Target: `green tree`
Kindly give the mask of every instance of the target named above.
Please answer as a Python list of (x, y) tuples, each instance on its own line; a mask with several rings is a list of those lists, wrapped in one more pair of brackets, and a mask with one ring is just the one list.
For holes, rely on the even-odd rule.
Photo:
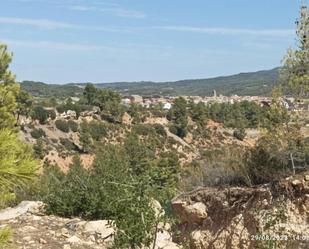
[(15, 126), (16, 120), (13, 113), (16, 111), (17, 104), (16, 101), (16, 97), (18, 96), (20, 89), (19, 85), (15, 81), (15, 77), (9, 69), (9, 65), (12, 60), (12, 54), (7, 51), (7, 46), (0, 43), (0, 128), (11, 127)]
[[(0, 43), (0, 208), (4, 207), (15, 197), (14, 192), (17, 188), (22, 188), (25, 184), (34, 179), (37, 169), (37, 163), (33, 158), (31, 148), (27, 145), (19, 140), (18, 139), (18, 135), (11, 130), (17, 122), (13, 114), (17, 112), (17, 104), (16, 99), (20, 92), (19, 85), (15, 81), (15, 77), (9, 69), (9, 65), (12, 60), (12, 55), (7, 50), (7, 46)], [(10, 231), (7, 229), (0, 229), (0, 247), (9, 248)]]
[(130, 170), (131, 170), (133, 174), (138, 176), (146, 172), (146, 171), (150, 166), (149, 162), (150, 152), (144, 144), (140, 143), (139, 139), (137, 135), (133, 133), (131, 133), (126, 139), (124, 143), (124, 147), (126, 151), (127, 155), (129, 155), (128, 161), (130, 166)]
[(204, 103), (200, 102), (196, 104), (192, 103), (190, 103), (190, 109), (192, 120), (198, 123), (203, 126), (203, 125), (207, 119), (207, 110)]
[(97, 89), (93, 84), (87, 83), (89, 84), (86, 84), (83, 94), (83, 95), (85, 99), (87, 104), (90, 105), (96, 105), (94, 104), (98, 101), (96, 101), (97, 93)]
[(288, 128), (288, 126), (290, 119), (290, 115), (287, 109), (283, 106), (281, 102), (282, 90), (280, 86), (277, 86), (273, 88), (272, 95), (272, 102), (270, 107), (265, 111), (263, 119), (263, 127), (267, 129), (270, 132), (285, 129), (283, 128)]
[(37, 168), (37, 162), (33, 159), (32, 155), (32, 151), (30, 147), (24, 143), (18, 140), (18, 134), (14, 133), (8, 129), (0, 130), (0, 207), (3, 207), (10, 200), (14, 197), (14, 188), (18, 187), (22, 187), (27, 182), (34, 179)]
[(48, 118), (49, 118), (49, 114), (48, 111), (47, 111), (41, 106), (35, 106), (32, 111), (31, 114), (30, 113), (32, 119), (37, 120), (41, 123), (39, 124), (44, 124), (46, 123)]
[(96, 151), (96, 158), (90, 170), (84, 170), (79, 161), (75, 159), (67, 175), (51, 169), (50, 169), (42, 180), (43, 184), (43, 200), (47, 205), (47, 212), (65, 216), (81, 216), (88, 219), (104, 219), (113, 220), (118, 230), (115, 239), (114, 248), (140, 248), (141, 245), (148, 246), (153, 242), (157, 228), (158, 223), (163, 217), (156, 216), (153, 206), (153, 199), (160, 200), (162, 204), (166, 204), (168, 199), (174, 195), (178, 179), (177, 177), (179, 166), (178, 158), (174, 155), (170, 154), (162, 155), (162, 159), (155, 160), (146, 147), (138, 138), (135, 134), (131, 134), (126, 140), (124, 145), (105, 145), (97, 146)]
[(22, 91), (21, 90), (17, 96), (16, 100), (17, 104), (17, 121), (19, 120), (19, 116), (21, 115), (25, 115), (28, 116), (31, 110), (33, 104), (33, 100), (31, 96), (26, 92)]
[(143, 106), (142, 108), (142, 106), (135, 103), (131, 103), (127, 111), (130, 116), (132, 117), (133, 121), (134, 124), (138, 124), (141, 123), (142, 119)]
[(188, 117), (187, 104), (186, 100), (182, 97), (178, 97), (180, 98), (175, 99), (174, 105), (173, 105), (168, 114), (167, 117), (169, 120), (173, 121), (173, 124), (170, 130), (172, 132), (180, 137), (185, 137), (187, 133)]
[(283, 61), (283, 66), (282, 75), (283, 83), (288, 87), (289, 91), (295, 95), (299, 98), (305, 97), (309, 97), (309, 10), (307, 6), (303, 5), (300, 10), (300, 18), (296, 21), (297, 27), (296, 31), (298, 42), (296, 49), (289, 48), (286, 56)]

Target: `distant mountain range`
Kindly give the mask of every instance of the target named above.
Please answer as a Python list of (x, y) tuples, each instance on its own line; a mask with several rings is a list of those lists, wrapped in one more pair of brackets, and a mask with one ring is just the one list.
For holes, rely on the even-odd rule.
[[(140, 82), (126, 82), (102, 83), (94, 84), (100, 88), (107, 88), (115, 90), (123, 94), (154, 95), (169, 95), (173, 96), (182, 95), (198, 95), (203, 96), (212, 95), (214, 89), (218, 94), (227, 95), (227, 96), (236, 94), (239, 95), (262, 95), (266, 96), (270, 95), (272, 87), (276, 84), (279, 74), (279, 68), (274, 68), (274, 69), (255, 72), (242, 73), (234, 75), (205, 79), (201, 79), (183, 80), (171, 82), (148, 82), (144, 81)], [(50, 84), (46, 84), (42, 82), (24, 81), (21, 84), (22, 89), (34, 96), (39, 97), (58, 97), (77, 96), (81, 94), (85, 83), (71, 83), (63, 85)]]

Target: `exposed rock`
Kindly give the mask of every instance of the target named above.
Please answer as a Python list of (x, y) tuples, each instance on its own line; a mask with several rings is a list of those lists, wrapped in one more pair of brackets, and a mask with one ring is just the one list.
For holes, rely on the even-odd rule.
[[(0, 222), (0, 228), (11, 227), (13, 232), (13, 241), (16, 245), (17, 249), (100, 249), (106, 249), (110, 246), (114, 239), (116, 229), (112, 221), (105, 220), (89, 221), (85, 221), (78, 218), (70, 219), (53, 216), (44, 215), (41, 210), (44, 205), (40, 202), (23, 202), (15, 208), (6, 209), (0, 212), (3, 218)], [(159, 223), (155, 249), (179, 249), (180, 247), (172, 241), (171, 231), (171, 225), (163, 223)], [(163, 210), (159, 203), (154, 200), (153, 204), (157, 211), (160, 216)]]
[(81, 239), (74, 235), (68, 239), (67, 238), (67, 242), (74, 244), (78, 244), (81, 243)]
[(39, 243), (44, 244), (48, 243), (47, 242), (47, 241), (41, 238), (39, 239)]
[[(16, 245), (17, 249), (87, 249), (106, 249), (110, 241), (104, 239), (100, 237), (101, 235), (106, 236), (110, 228), (99, 226), (99, 224), (107, 224), (107, 222), (96, 221), (88, 222), (76, 218), (74, 219), (69, 219), (53, 216), (49, 216), (41, 214), (41, 208), (44, 204), (40, 202), (23, 202), (17, 206), (18, 207), (2, 210), (1, 213), (0, 228), (7, 227), (11, 227), (13, 232), (13, 241)], [(91, 227), (93, 228), (96, 233), (92, 237), (87, 233)], [(84, 226), (88, 224), (86, 231)]]
[(43, 207), (43, 203), (42, 202), (26, 201), (22, 201), (17, 207), (13, 208), (8, 208), (1, 211), (0, 212), (0, 221), (2, 221), (16, 218), (28, 212), (35, 212), (39, 210)]
[(84, 233), (88, 234), (93, 235), (95, 234), (101, 236), (99, 237), (106, 241), (110, 241), (112, 240), (115, 234), (115, 229), (112, 224), (112, 221), (104, 220), (99, 220), (97, 221), (93, 221), (87, 222), (84, 226)]
[(193, 136), (192, 133), (189, 132), (184, 138), (184, 141), (190, 144), (190, 142), (191, 144), (193, 140)]
[(122, 117), (122, 123), (128, 125), (130, 125), (132, 122), (132, 117), (126, 112), (125, 112)]
[(299, 180), (297, 179), (295, 180), (293, 180), (292, 183), (293, 186), (299, 186), (303, 183)]
[(240, 249), (238, 248), (247, 249), (264, 248), (268, 238), (277, 239), (286, 237), (288, 239), (280, 242), (279, 248), (286, 249), (292, 248), (305, 249), (309, 248), (309, 240), (305, 240), (300, 238), (309, 238), (309, 182), (303, 180), (306, 176), (295, 176), (278, 182), (272, 185), (266, 185), (257, 187), (247, 188), (232, 187), (230, 188), (200, 188), (191, 192), (181, 195), (172, 201), (173, 212), (179, 217), (180, 223), (179, 228), (182, 234), (177, 238), (177, 242), (186, 241), (190, 241), (190, 249)]
[(196, 223), (198, 224), (203, 222), (207, 217), (207, 207), (202, 202), (198, 202), (188, 205), (185, 203), (180, 201), (176, 202), (176, 200), (173, 204), (174, 209), (175, 211), (181, 219), (183, 221), (190, 223)]

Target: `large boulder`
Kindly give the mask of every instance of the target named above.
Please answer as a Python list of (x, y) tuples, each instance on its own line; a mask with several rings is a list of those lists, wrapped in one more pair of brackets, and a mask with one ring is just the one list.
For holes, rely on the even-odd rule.
[(203, 223), (203, 222), (207, 217), (207, 208), (205, 204), (201, 202), (197, 202), (192, 204), (187, 204), (187, 203), (180, 200), (173, 202), (173, 206), (174, 210), (180, 218), (182, 222), (186, 222), (192, 224), (194, 223), (199, 224)]
[(28, 212), (33, 213), (40, 212), (44, 205), (42, 202), (32, 201), (22, 201), (19, 205), (13, 208), (7, 208), (3, 210), (0, 211), (0, 221), (3, 221), (13, 219), (18, 217)]

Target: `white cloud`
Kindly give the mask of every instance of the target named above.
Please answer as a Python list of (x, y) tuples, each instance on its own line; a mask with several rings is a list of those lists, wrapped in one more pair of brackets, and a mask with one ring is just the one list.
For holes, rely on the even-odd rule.
[(10, 46), (14, 46), (23, 47), (34, 48), (38, 49), (39, 48), (45, 49), (64, 50), (71, 50), (86, 51), (109, 50), (116, 50), (116, 48), (105, 46), (99, 46), (86, 44), (66, 43), (61, 42), (43, 41), (27, 41), (23, 40), (5, 39), (1, 39), (0, 37), (0, 41), (5, 43), (9, 45)]
[(47, 29), (75, 29), (93, 31), (111, 32), (128, 33), (133, 32), (132, 30), (127, 28), (107, 27), (94, 26), (78, 25), (65, 22), (56, 21), (45, 19), (29, 19), (25, 18), (7, 17), (0, 17), (0, 24), (10, 24), (15, 25), (30, 26), (38, 28)]
[(139, 11), (131, 10), (122, 8), (118, 6), (112, 7), (103, 7), (93, 6), (79, 5), (75, 5), (70, 7), (71, 10), (82, 11), (87, 11), (100, 12), (120, 17), (137, 18), (145, 18), (146, 16), (145, 14)]
[(120, 17), (133, 18), (145, 18), (146, 14), (140, 11), (128, 9), (123, 7), (117, 3), (100, 1), (70, 0), (14, 0), (21, 3), (26, 3), (47, 4), (57, 6), (63, 8), (69, 9), (77, 11), (86, 11), (101, 12), (106, 14)]
[(30, 19), (11, 17), (0, 17), (0, 24), (7, 24), (24, 25), (33, 26), (39, 28), (49, 29), (68, 28), (77, 28), (78, 26), (63, 22), (53, 21), (45, 19)]
[[(229, 28), (204, 27), (184, 26), (167, 26), (133, 27), (129, 27), (97, 26), (73, 24), (71, 23), (46, 19), (32, 19), (28, 18), (6, 17), (0, 17), (0, 24), (8, 24), (15, 25), (30, 26), (43, 29), (73, 29), (91, 31), (107, 32), (128, 33), (132, 33), (155, 30), (168, 31), (197, 33), (213, 35), (221, 35), (256, 36), (272, 38), (278, 37), (279, 38), (286, 37), (290, 38), (294, 36), (295, 31), (291, 29), (251, 29)], [(80, 6), (75, 6), (75, 8), (79, 8), (80, 11), (87, 11), (92, 9), (92, 7)], [(119, 15), (133, 15), (132, 13), (128, 13), (124, 12), (119, 12)]]
[(154, 29), (164, 30), (169, 31), (183, 32), (200, 33), (210, 34), (231, 35), (245, 35), (266, 36), (277, 36), (275, 37), (281, 36), (279, 37), (291, 36), (294, 34), (294, 30), (286, 29), (249, 29), (227, 28), (218, 28), (204, 27), (182, 26), (155, 26)]

